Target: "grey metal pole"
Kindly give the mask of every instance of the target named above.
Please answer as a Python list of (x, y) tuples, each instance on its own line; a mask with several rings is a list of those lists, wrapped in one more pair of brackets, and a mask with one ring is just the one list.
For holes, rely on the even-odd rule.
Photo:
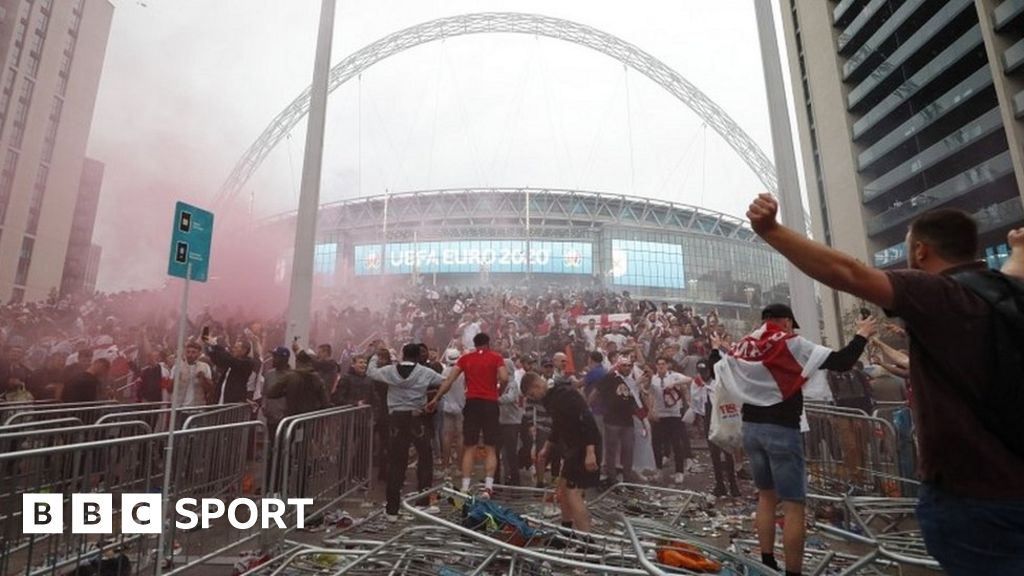
[(291, 280), (286, 341), (291, 344), (297, 337), (302, 347), (309, 346), (311, 304), (314, 272), (314, 256), (320, 191), (329, 73), (335, 13), (336, 0), (322, 0), (313, 78), (298, 212), (297, 212), (295, 241)]
[[(787, 226), (802, 233), (807, 233), (797, 171), (797, 166), (786, 96), (780, 53), (772, 9), (772, 0), (754, 0), (769, 111), (773, 149), (778, 185), (778, 192), (782, 222)], [(803, 327), (802, 335), (814, 341), (820, 341), (821, 333), (817, 301), (813, 281), (788, 262), (788, 278), (793, 311), (799, 324)]]
[(167, 559), (173, 558), (171, 551), (164, 549), (168, 544), (173, 545), (168, 539), (168, 533), (170, 529), (169, 520), (174, 518), (171, 508), (170, 494), (173, 471), (173, 455), (174, 433), (176, 425), (176, 414), (179, 403), (178, 399), (182, 384), (182, 375), (186, 366), (184, 358), (184, 346), (192, 265), (190, 258), (186, 266), (186, 272), (180, 312), (178, 338), (177, 343), (175, 379), (173, 384), (171, 396), (171, 408), (169, 417), (163, 474), (161, 531), (158, 539), (156, 576), (162, 576), (165, 553)]

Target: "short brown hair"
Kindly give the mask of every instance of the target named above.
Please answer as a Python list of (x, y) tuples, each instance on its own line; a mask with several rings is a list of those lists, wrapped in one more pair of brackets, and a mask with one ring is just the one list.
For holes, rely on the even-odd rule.
[(979, 246), (977, 223), (968, 213), (955, 209), (937, 209), (923, 214), (912, 222), (910, 228), (912, 240), (926, 244), (932, 248), (938, 256), (944, 260), (955, 263), (971, 261), (977, 258)]

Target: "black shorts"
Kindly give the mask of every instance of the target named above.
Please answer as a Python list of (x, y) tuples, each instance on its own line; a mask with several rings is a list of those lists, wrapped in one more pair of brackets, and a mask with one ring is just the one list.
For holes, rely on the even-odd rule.
[(473, 398), (475, 399), (467, 399), (463, 411), (463, 440), (466, 447), (475, 446), (479, 443), (481, 432), (483, 436), (483, 442), (484, 446), (496, 447), (501, 441), (501, 431), (499, 417), (499, 402)]
[(586, 448), (570, 449), (565, 449), (561, 474), (561, 478), (565, 480), (567, 488), (574, 489), (585, 489), (597, 487), (600, 482), (601, 458), (601, 450), (599, 446), (594, 448), (597, 461), (597, 467), (593, 472), (586, 470), (585, 464)]

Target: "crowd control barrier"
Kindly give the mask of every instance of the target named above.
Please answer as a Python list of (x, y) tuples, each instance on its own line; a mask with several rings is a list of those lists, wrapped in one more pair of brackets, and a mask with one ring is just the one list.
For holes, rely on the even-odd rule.
[(914, 493), (918, 483), (908, 471), (908, 465), (900, 463), (900, 440), (892, 424), (886, 420), (868, 415), (861, 411), (808, 405), (805, 411), (810, 430), (805, 437), (805, 451), (810, 479), (809, 486), (810, 491), (823, 494), (842, 495), (851, 494), (867, 496), (898, 497)]
[(269, 493), (281, 498), (313, 498), (314, 505), (307, 514), (315, 515), (328, 509), (342, 499), (360, 489), (369, 490), (371, 486), (373, 426), (372, 410), (370, 406), (345, 406), (285, 418), (278, 425), (273, 450)]
[[(112, 558), (130, 565), (129, 574), (153, 574), (160, 563), (168, 576), (187, 570), (238, 546), (244, 545), (259, 536), (259, 525), (247, 531), (217, 520), (208, 530), (177, 530), (174, 515), (165, 527), (168, 535), (163, 553), (157, 553), (159, 535), (122, 534), (120, 528), (122, 493), (161, 493), (164, 481), (163, 456), (168, 434), (145, 434), (93, 441), (0, 453), (0, 564), (0, 574), (34, 576), (62, 574)], [(253, 434), (265, 434), (265, 425), (256, 421), (175, 431), (169, 500), (171, 508), (179, 498), (216, 498), (227, 501), (261, 492), (263, 475), (238, 447), (248, 445)], [(112, 493), (115, 533), (103, 535), (72, 534), (71, 527), (71, 495), (78, 493)], [(22, 494), (62, 494), (65, 529), (57, 534), (24, 534), (22, 521)], [(139, 426), (124, 422), (106, 427)]]

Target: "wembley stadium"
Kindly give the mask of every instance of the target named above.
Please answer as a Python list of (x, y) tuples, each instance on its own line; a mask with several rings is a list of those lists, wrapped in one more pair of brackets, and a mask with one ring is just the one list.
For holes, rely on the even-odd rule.
[[(382, 280), (440, 286), (498, 286), (555, 285), (563, 289), (598, 289), (629, 292), (633, 297), (712, 306), (741, 315), (769, 301), (789, 301), (784, 261), (737, 218), (700, 208), (651, 199), (574, 190), (515, 188), (469, 188), (396, 193), (325, 204), (320, 207), (315, 256), (316, 285), (321, 288), (375, 286)], [(266, 225), (294, 226), (295, 213), (275, 218)]]

